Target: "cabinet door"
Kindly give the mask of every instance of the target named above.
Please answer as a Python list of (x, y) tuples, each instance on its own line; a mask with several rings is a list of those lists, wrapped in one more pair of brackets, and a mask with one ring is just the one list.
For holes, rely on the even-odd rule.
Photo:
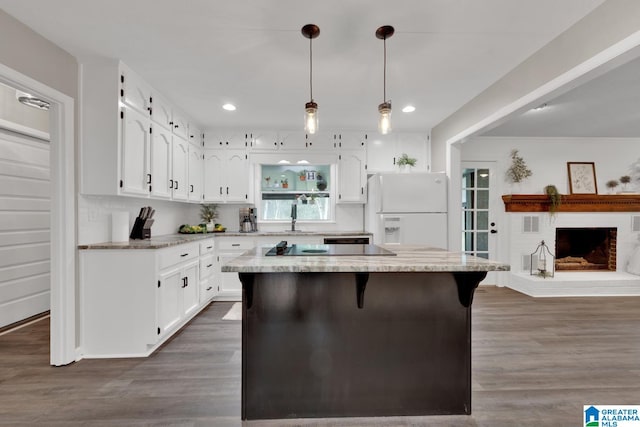
[(396, 134), (396, 156), (398, 157), (405, 153), (411, 158), (415, 158), (417, 160), (416, 165), (412, 170), (419, 171), (427, 171), (430, 169), (428, 164), (427, 155), (427, 134), (409, 133)]
[(202, 201), (203, 193), (202, 182), (203, 184), (203, 150), (200, 146), (196, 146), (192, 144), (189, 144), (189, 155), (188, 168), (189, 180), (188, 197), (189, 201), (199, 202)]
[(171, 196), (170, 181), (172, 175), (171, 168), (172, 142), (172, 135), (168, 129), (156, 125), (152, 127), (153, 131), (151, 137), (151, 180), (151, 195), (158, 198), (164, 198), (169, 199)]
[(121, 153), (120, 192), (124, 194), (149, 195), (148, 183), (149, 163), (150, 131), (150, 121), (148, 117), (130, 108), (123, 107), (121, 110), (122, 116)]
[(333, 134), (326, 132), (321, 132), (311, 135), (306, 135), (305, 147), (307, 150), (320, 151), (325, 151), (333, 149)]
[(365, 149), (365, 136), (364, 132), (358, 132), (354, 131), (352, 132), (346, 131), (348, 132), (341, 132), (334, 135), (334, 148), (353, 150)]
[(151, 116), (153, 121), (166, 129), (172, 130), (172, 108), (170, 103), (163, 97), (157, 93), (155, 93), (152, 98), (151, 107)]
[(204, 142), (203, 135), (202, 131), (198, 128), (195, 126), (191, 124), (189, 124), (188, 134), (189, 136), (188, 141), (192, 144), (202, 147)]
[(152, 89), (139, 75), (123, 65), (121, 69), (121, 100), (129, 106), (149, 117), (151, 111), (151, 107)]
[(178, 269), (160, 274), (158, 286), (157, 305), (158, 326), (160, 335), (164, 335), (166, 332), (171, 330), (180, 321), (183, 312), (182, 307), (182, 286), (183, 284), (181, 270)]
[(172, 195), (174, 200), (187, 200), (189, 187), (188, 184), (188, 163), (189, 159), (188, 154), (188, 147), (189, 145), (187, 141), (174, 135), (173, 137), (172, 152), (172, 174), (173, 180)]
[(205, 149), (204, 160), (204, 198), (205, 202), (223, 202), (225, 199), (223, 193), (223, 175), (224, 156), (225, 150), (215, 149)]
[(186, 117), (179, 111), (173, 108), (172, 113), (172, 130), (174, 134), (186, 140), (188, 137), (188, 121)]
[[(237, 272), (219, 272), (219, 297), (236, 297), (239, 301), (242, 296), (242, 285), (239, 279), (239, 276)], [(241, 251), (236, 253), (220, 253), (217, 258), (219, 267), (228, 261), (240, 255)], [(216, 270), (220, 271), (220, 267)]]
[(397, 171), (396, 160), (397, 162), (397, 157), (395, 143), (395, 137), (393, 134), (383, 135), (375, 133), (377, 134), (369, 134), (366, 136), (368, 173), (387, 172)]
[(278, 138), (278, 148), (281, 149), (291, 150), (300, 149), (306, 149), (308, 144), (308, 136), (304, 131), (300, 130), (295, 130), (293, 131), (284, 131), (279, 133)]
[(249, 144), (250, 135), (247, 133), (232, 131), (230, 132), (215, 132), (213, 133), (209, 132), (205, 134), (205, 148), (246, 148)]
[(180, 286), (183, 286), (183, 316), (187, 316), (193, 313), (197, 308), (199, 304), (199, 274), (198, 276), (199, 261), (186, 266), (185, 265), (181, 279), (184, 283)]
[(250, 146), (252, 150), (261, 151), (273, 151), (278, 149), (279, 145), (278, 135), (277, 132), (271, 131), (257, 131), (250, 134), (251, 138)]
[(247, 155), (244, 150), (226, 150), (226, 160), (224, 164), (225, 186), (225, 200), (229, 202), (248, 202), (249, 187), (251, 179), (249, 171)]
[(366, 203), (366, 193), (365, 189), (366, 181), (366, 177), (365, 164), (364, 160), (365, 156), (364, 150), (343, 150), (339, 156), (338, 169), (338, 186), (339, 190), (338, 199), (338, 203)]

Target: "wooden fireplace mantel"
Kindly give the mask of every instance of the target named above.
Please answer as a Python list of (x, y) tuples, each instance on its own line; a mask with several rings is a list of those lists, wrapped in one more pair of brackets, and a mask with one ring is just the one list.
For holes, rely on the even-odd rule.
[[(611, 195), (562, 195), (562, 202), (557, 211), (558, 212), (640, 212), (640, 194), (613, 194)], [(550, 205), (548, 196), (543, 194), (514, 194), (512, 195), (503, 195), (502, 198), (504, 202), (506, 212), (548, 212)]]

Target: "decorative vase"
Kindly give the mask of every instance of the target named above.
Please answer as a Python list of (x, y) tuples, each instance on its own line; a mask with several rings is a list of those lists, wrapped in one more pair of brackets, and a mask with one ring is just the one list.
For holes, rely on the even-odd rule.
[(214, 224), (213, 222), (210, 222), (206, 223), (206, 228), (207, 232), (213, 232), (214, 230)]

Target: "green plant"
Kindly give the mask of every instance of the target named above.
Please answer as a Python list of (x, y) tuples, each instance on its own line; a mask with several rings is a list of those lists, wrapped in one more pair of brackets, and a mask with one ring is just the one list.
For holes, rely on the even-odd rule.
[(549, 198), (550, 204), (549, 211), (552, 216), (556, 213), (560, 206), (562, 202), (562, 196), (558, 191), (555, 185), (548, 185), (544, 187), (544, 192)]
[(217, 206), (214, 204), (202, 204), (200, 210), (200, 215), (204, 223), (210, 223), (217, 218), (218, 215), (217, 210)]
[(631, 177), (628, 175), (626, 175), (619, 178), (620, 183), (625, 184), (627, 184), (631, 182)]
[(527, 167), (526, 163), (522, 157), (518, 156), (518, 150), (515, 149), (511, 151), (511, 157), (512, 161), (511, 166), (507, 169), (506, 174), (506, 178), (510, 181), (514, 183), (519, 183), (528, 177), (532, 176), (532, 171)]
[(619, 184), (618, 180), (610, 180), (606, 182), (606, 187), (611, 191), (613, 191)]
[(404, 153), (398, 158), (397, 163), (398, 166), (403, 166), (407, 165), (411, 167), (417, 166), (416, 165), (417, 161), (418, 160), (414, 158), (410, 158), (406, 153)]

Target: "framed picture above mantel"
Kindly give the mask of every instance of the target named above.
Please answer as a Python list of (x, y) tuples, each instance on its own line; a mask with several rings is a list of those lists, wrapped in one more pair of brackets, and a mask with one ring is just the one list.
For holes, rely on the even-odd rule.
[(597, 194), (597, 187), (595, 170), (595, 166), (594, 162), (567, 162), (568, 175), (569, 181), (569, 190), (570, 194)]

